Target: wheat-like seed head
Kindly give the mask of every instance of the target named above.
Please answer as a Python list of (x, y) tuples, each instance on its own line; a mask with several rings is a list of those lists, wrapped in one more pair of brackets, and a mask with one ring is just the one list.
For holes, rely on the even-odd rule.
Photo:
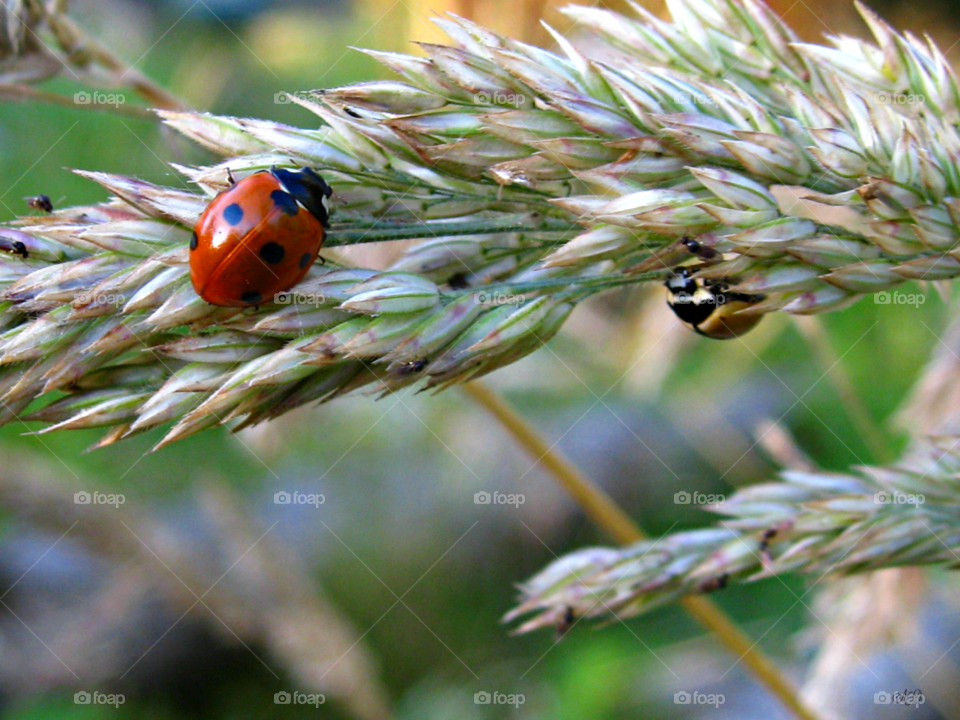
[[(752, 0), (687, 0), (672, 4), (674, 24), (646, 15), (635, 21), (597, 8), (571, 7), (566, 12), (602, 38), (595, 57), (586, 56), (558, 34), (559, 55), (511, 40), (453, 15), (436, 20), (452, 39), (452, 46), (424, 45), (425, 57), (368, 51), (404, 78), (293, 95), (294, 100), (321, 119), (321, 127), (295, 128), (274, 122), (171, 111), (161, 112), (166, 123), (226, 158), (215, 166), (178, 168), (201, 192), (193, 193), (100, 173), (85, 173), (115, 196), (105, 203), (20, 220), (0, 232), (0, 421), (41, 420), (56, 428), (108, 427), (103, 445), (172, 421), (162, 445), (216, 424), (250, 426), (308, 402), (327, 400), (360, 388), (386, 392), (415, 383), (438, 390), (483, 375), (535, 351), (557, 331), (579, 300), (609, 287), (661, 279), (691, 255), (676, 241), (690, 234), (725, 258), (701, 275), (734, 279), (733, 290), (765, 297), (742, 312), (814, 313), (847, 306), (865, 294), (887, 290), (911, 279), (940, 280), (960, 275), (960, 143), (956, 79), (937, 47), (895, 32), (864, 9), (878, 44), (830, 37), (830, 47), (801, 44), (768, 9)], [(316, 266), (292, 294), (251, 310), (212, 307), (196, 296), (189, 282), (187, 244), (191, 228), (211, 196), (236, 178), (273, 166), (313, 166), (335, 188), (329, 246), (396, 239), (423, 239), (385, 272), (331, 263)], [(784, 183), (801, 187), (818, 203), (845, 206), (858, 220), (860, 231), (784, 214), (769, 188)], [(56, 390), (69, 394), (36, 410), (33, 402)]]
[(814, 578), (863, 572), (888, 567), (939, 564), (960, 567), (960, 506), (956, 503), (960, 486), (960, 454), (955, 437), (920, 443), (912, 454), (895, 466), (862, 468), (855, 475), (801, 470), (782, 472), (782, 482), (765, 483), (740, 490), (724, 502), (705, 508), (725, 517), (715, 527), (673, 534), (656, 540), (646, 540), (624, 549), (588, 548), (564, 556), (523, 585), (520, 605), (507, 616), (508, 621), (533, 613), (518, 631), (568, 624), (571, 613), (575, 618), (626, 617), (638, 614), (687, 595), (713, 592), (730, 582), (760, 579), (791, 571), (807, 572)]

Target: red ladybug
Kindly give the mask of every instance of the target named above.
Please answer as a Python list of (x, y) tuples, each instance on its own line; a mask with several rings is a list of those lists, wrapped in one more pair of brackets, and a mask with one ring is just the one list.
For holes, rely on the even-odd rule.
[(254, 306), (290, 289), (302, 279), (318, 256), (328, 224), (328, 215), (324, 202), (333, 192), (322, 178), (309, 168), (294, 171), (273, 167), (269, 170), (250, 175), (216, 197), (203, 212), (192, 235), (190, 248), (191, 281), (196, 292), (209, 303), (220, 306)]

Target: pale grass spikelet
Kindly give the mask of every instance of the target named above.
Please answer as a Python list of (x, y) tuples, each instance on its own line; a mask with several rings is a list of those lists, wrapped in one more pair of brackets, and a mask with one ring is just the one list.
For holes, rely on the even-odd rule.
[(520, 605), (507, 616), (508, 621), (532, 613), (519, 632), (557, 625), (571, 613), (577, 618), (629, 617), (689, 595), (713, 592), (730, 582), (754, 580), (792, 571), (809, 573), (814, 579), (892, 567), (936, 564), (960, 567), (960, 520), (956, 500), (960, 470), (960, 451), (953, 437), (925, 441), (896, 466), (860, 468), (854, 475), (811, 470), (784, 470), (781, 481), (749, 486), (708, 509), (725, 517), (716, 526), (643, 541), (622, 549), (588, 548), (564, 556), (522, 585)]
[[(362, 388), (384, 393), (415, 383), (434, 390), (476, 378), (528, 355), (554, 335), (579, 301), (608, 287), (662, 280), (675, 265), (692, 260), (677, 240), (693, 235), (723, 258), (703, 271), (764, 299), (741, 312), (815, 313), (847, 306), (863, 296), (918, 279), (948, 279), (960, 275), (960, 142), (956, 78), (937, 48), (898, 34), (863, 9), (879, 45), (849, 38), (829, 38), (831, 48), (801, 43), (770, 11), (753, 0), (681, 0), (671, 3), (673, 24), (644, 13), (635, 21), (598, 8), (571, 7), (566, 11), (603, 41), (603, 56), (592, 57), (557, 35), (558, 54), (514, 41), (452, 15), (436, 20), (452, 39), (452, 46), (423, 45), (425, 57), (367, 51), (403, 78), (298, 94), (291, 98), (320, 119), (320, 127), (295, 128), (271, 121), (162, 110), (164, 122), (225, 158), (213, 167), (177, 167), (200, 194), (101, 173), (84, 173), (115, 196), (102, 204), (22, 219), (0, 233), (0, 422), (37, 419), (61, 427), (109, 427), (108, 443), (172, 421), (176, 423), (161, 445), (217, 424), (246, 427), (308, 402), (325, 401)], [(314, 267), (300, 285), (252, 310), (212, 307), (196, 296), (189, 282), (187, 241), (208, 199), (230, 182), (274, 165), (315, 167), (335, 189), (327, 247), (402, 239), (421, 240), (383, 273), (331, 261)], [(816, 203), (844, 207), (858, 222), (842, 227), (784, 213), (769, 188), (784, 183), (798, 186)], [(56, 390), (70, 394), (45, 408), (32, 403)]]

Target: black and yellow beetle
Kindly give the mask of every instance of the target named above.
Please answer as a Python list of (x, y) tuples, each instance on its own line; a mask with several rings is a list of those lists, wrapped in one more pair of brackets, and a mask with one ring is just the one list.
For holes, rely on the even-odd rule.
[[(715, 339), (729, 339), (741, 336), (756, 326), (762, 318), (761, 314), (744, 315), (738, 313), (763, 299), (764, 296), (731, 292), (726, 278), (696, 278), (697, 267), (682, 267), (666, 278), (665, 285), (668, 291), (668, 304), (681, 321), (691, 326), (698, 334)], [(684, 238), (681, 242), (687, 250), (708, 262), (720, 257), (716, 251), (688, 238)]]

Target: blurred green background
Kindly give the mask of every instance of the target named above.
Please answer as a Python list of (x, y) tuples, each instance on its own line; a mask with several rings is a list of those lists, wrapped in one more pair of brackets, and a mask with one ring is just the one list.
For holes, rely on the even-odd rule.
[[(545, 633), (516, 637), (499, 619), (513, 605), (515, 585), (571, 549), (609, 542), (491, 417), (457, 389), (438, 396), (358, 397), (303, 411), (238, 436), (214, 429), (149, 455), (162, 430), (84, 455), (99, 431), (26, 435), (33, 428), (14, 423), (0, 429), (0, 474), (9, 486), (124, 493), (123, 507), (78, 509), (70, 517), (51, 517), (44, 504), (7, 492), (0, 514), (0, 663), (0, 713), (8, 718), (362, 716), (363, 699), (383, 695), (396, 718), (582, 718), (693, 717), (673, 700), (675, 690), (726, 687), (727, 703), (710, 717), (779, 717), (781, 711), (724, 651), (675, 606), (602, 628), (580, 624), (561, 641)], [(772, 477), (777, 467), (756, 442), (758, 423), (778, 420), (820, 466), (838, 469), (877, 461), (840, 405), (834, 380), (791, 319), (773, 316), (740, 344), (699, 339), (671, 318), (659, 287), (613, 292), (584, 304), (550, 347), (495, 375), (489, 382), (653, 535), (708, 524), (711, 515), (673, 502), (676, 491), (719, 493)], [(91, 34), (194, 108), (310, 126), (316, 121), (304, 108), (274, 102), (275, 92), (341, 85), (388, 74), (350, 45), (402, 50), (410, 38), (430, 37), (416, 6), (369, 3), (137, 2), (74, 2), (70, 13)], [(30, 212), (22, 197), (45, 192), (59, 206), (99, 202), (106, 192), (66, 168), (116, 172), (170, 185), (184, 184), (168, 163), (207, 164), (215, 159), (151, 120), (41, 104), (0, 103), (0, 220)], [(867, 301), (822, 319), (841, 367), (895, 450), (903, 434), (888, 421), (907, 395), (946, 324), (947, 304), (931, 287), (923, 307), (877, 306)], [(812, 650), (797, 631), (811, 622), (803, 579), (788, 577), (725, 590), (714, 597), (797, 680)], [(312, 692), (310, 651), (338, 635), (347, 658), (362, 652), (372, 665), (354, 672), (355, 687), (331, 693), (320, 709), (274, 705), (278, 690)], [(229, 612), (232, 602), (246, 609), (282, 581), (305, 583), (332, 612), (283, 618)], [(787, 13), (813, 38), (827, 30), (861, 32), (850, 7), (815, 8), (809, 18)], [(222, 576), (214, 609), (175, 595), (183, 567), (192, 571), (186, 583), (199, 597)], [(121, 708), (75, 705), (77, 690), (124, 693)], [(324, 493), (320, 508), (275, 505), (275, 492)], [(480, 490), (524, 494), (520, 507), (474, 504)], [(498, 18), (502, 29), (539, 40), (540, 30), (523, 15)], [(481, 691), (524, 695), (521, 707), (475, 704), (474, 694)], [(87, 86), (61, 76), (42, 87), (68, 96)], [(940, 36), (957, 38), (932, 4), (918, 23), (936, 19)], [(490, 17), (482, 3), (430, 5)], [(228, 498), (237, 515), (219, 518), (210, 498)], [(125, 574), (141, 543), (152, 550)], [(266, 533), (255, 554), (244, 552)], [(899, 4), (882, 9), (897, 18)]]

